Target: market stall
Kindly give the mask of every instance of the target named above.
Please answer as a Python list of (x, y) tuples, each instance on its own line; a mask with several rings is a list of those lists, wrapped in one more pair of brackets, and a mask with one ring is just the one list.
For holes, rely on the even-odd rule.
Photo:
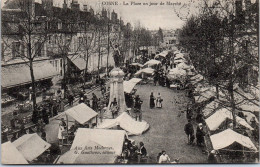
[(18, 150), (13, 143), (12, 143), (8, 141), (8, 142), (2, 144), (1, 147), (1, 154), (2, 158), (1, 156), (2, 162), (1, 160), (2, 164), (8, 165), (6, 164), (13, 164), (11, 165), (18, 164), (20, 165), (24, 164), (28, 164), (27, 160), (25, 158), (22, 154), (22, 153), (18, 151)]
[(107, 119), (103, 120), (103, 123), (96, 128), (103, 129), (117, 128), (117, 126), (121, 126), (119, 127), (127, 131), (128, 135), (140, 135), (149, 129), (149, 125), (148, 123), (144, 121), (140, 122), (135, 120), (129, 115), (125, 112), (123, 113), (115, 119)]
[[(219, 129), (226, 129), (229, 124), (227, 123), (223, 125), (224, 122), (229, 119), (229, 120), (233, 120), (233, 116), (231, 111), (225, 108), (220, 108), (222, 109), (217, 110), (214, 114), (207, 118), (205, 121), (210, 131), (215, 131)], [(238, 116), (236, 116), (236, 121), (237, 123), (245, 128), (250, 129), (248, 130), (253, 130), (253, 128), (242, 118)]]
[(153, 59), (152, 59), (148, 61), (143, 65), (146, 66), (150, 67), (161, 64), (161, 62), (157, 60)]
[(83, 125), (87, 123), (97, 123), (97, 116), (98, 114), (92, 109), (85, 104), (83, 103), (81, 103), (65, 111), (65, 113), (66, 115), (71, 117), (80, 124)]
[(27, 161), (32, 161), (34, 160), (47, 150), (51, 145), (43, 140), (39, 135), (35, 133), (33, 134), (26, 134), (14, 141), (13, 143), (19, 152), (21, 152), (23, 156), (24, 156)]
[(75, 138), (70, 149), (71, 150), (75, 150), (76, 147), (79, 147), (83, 145), (86, 147), (90, 146), (90, 147), (94, 144), (89, 142), (90, 141), (94, 142), (104, 147), (108, 147), (111, 148), (116, 156), (120, 156), (121, 155), (124, 141), (127, 136), (126, 132), (123, 130), (113, 130), (99, 129), (79, 128), (77, 131)]
[(221, 132), (217, 134), (210, 136), (211, 144), (212, 142), (213, 149), (217, 151), (220, 158), (220, 162), (231, 163), (255, 162), (256, 158), (258, 158), (258, 151), (256, 147), (249, 137), (240, 134), (230, 129)]
[[(83, 144), (76, 147), (81, 148), (83, 149), (72, 149), (60, 156), (55, 164), (108, 164), (115, 163), (117, 157), (114, 153), (114, 151), (112, 147), (105, 147), (93, 141), (90, 140), (85, 142), (88, 144)], [(85, 148), (89, 148), (90, 149), (85, 149)], [(100, 148), (101, 149), (96, 149), (96, 148)]]
[(128, 93), (132, 93), (131, 92), (137, 83), (138, 83), (143, 79), (136, 78), (134, 78), (128, 81), (124, 81), (123, 84), (124, 88), (124, 92)]

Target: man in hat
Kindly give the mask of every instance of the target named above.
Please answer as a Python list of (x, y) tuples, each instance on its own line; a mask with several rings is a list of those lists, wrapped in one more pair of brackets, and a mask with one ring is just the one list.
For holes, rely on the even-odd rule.
[(197, 141), (197, 145), (202, 147), (204, 143), (204, 138), (205, 134), (203, 130), (203, 126), (202, 123), (199, 123), (197, 128), (196, 135)]
[(191, 124), (191, 120), (188, 120), (188, 123), (185, 125), (184, 130), (188, 138), (188, 144), (193, 144), (191, 142), (191, 138), (194, 132), (192, 122)]
[(216, 150), (212, 150), (208, 156), (208, 163), (212, 164), (216, 164), (217, 162)]

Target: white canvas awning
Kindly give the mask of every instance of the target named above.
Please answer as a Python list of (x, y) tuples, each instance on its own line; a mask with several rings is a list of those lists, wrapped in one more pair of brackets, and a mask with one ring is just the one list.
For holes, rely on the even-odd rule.
[(191, 68), (190, 67), (190, 66), (185, 63), (181, 63), (176, 65), (177, 67), (178, 68), (186, 70)]
[(199, 103), (203, 102), (209, 99), (210, 99), (210, 98), (215, 96), (215, 93), (213, 91), (209, 90), (208, 90), (204, 92), (200, 92), (198, 96), (194, 96), (196, 102)]
[(25, 160), (31, 161), (38, 157), (39, 156), (51, 146), (51, 145), (43, 140), (39, 135), (35, 133), (33, 134), (26, 134), (14, 141), (13, 143), (18, 150), (18, 151), (22, 153), (22, 155), (27, 159)]
[(203, 81), (204, 78), (203, 77), (201, 74), (198, 74), (190, 78), (190, 80), (191, 84), (195, 85), (196, 84), (202, 81)]
[(149, 66), (157, 65), (161, 63), (161, 62), (157, 60), (152, 59), (148, 61), (144, 64), (144, 66), (148, 65)]
[(170, 52), (166, 51), (164, 51), (160, 53), (155, 56), (155, 58), (161, 57), (165, 58), (168, 54)]
[(182, 59), (186, 59), (184, 58), (184, 54), (180, 53), (176, 54), (176, 56), (174, 58), (174, 60)]
[(25, 158), (17, 149), (14, 144), (13, 144), (9, 141), (7, 142), (2, 144), (1, 147), (1, 154), (2, 164), (28, 164), (27, 160)]
[(125, 136), (127, 136), (126, 132), (123, 130), (115, 130), (99, 129), (79, 128), (77, 131), (77, 132), (71, 147), (71, 150), (75, 150), (75, 148), (84, 145), (88, 146), (88, 141), (92, 141), (104, 147), (108, 147), (113, 149), (115, 151), (115, 155), (119, 156), (120, 154), (121, 156), (124, 140), (125, 140)]
[(98, 126), (98, 128), (103, 129), (107, 129), (115, 127), (118, 125), (123, 129), (127, 131), (128, 133), (128, 135), (139, 135), (146, 131), (149, 127), (149, 125), (148, 123), (144, 121), (140, 122), (135, 120), (130, 116), (126, 113), (125, 112), (123, 113), (115, 119), (108, 119), (104, 120), (102, 124)]
[[(129, 93), (132, 91), (136, 84), (141, 81), (142, 80), (138, 78), (133, 79), (135, 80), (132, 80), (132, 79), (128, 81), (124, 81), (123, 84), (124, 88), (124, 92)], [(138, 79), (138, 81), (137, 83), (137, 79)]]
[(177, 50), (175, 52), (174, 50), (174, 55), (177, 54), (181, 53), (179, 52), (181, 51)]
[(79, 104), (78, 105), (71, 108), (65, 111), (66, 114), (70, 116), (78, 122), (78, 123), (83, 124), (84, 124), (93, 118), (98, 115), (96, 112), (85, 104), (83, 103)]
[(138, 78), (133, 78), (128, 81), (135, 83), (139, 83), (142, 79)]
[(245, 147), (252, 150), (257, 151), (257, 149), (250, 139), (251, 138), (242, 135), (230, 129), (226, 129), (226, 130), (214, 135), (210, 136), (211, 141), (213, 146), (213, 149), (217, 150), (222, 149), (224, 149), (236, 142)]
[(181, 63), (185, 63), (188, 62), (184, 59), (178, 59), (173, 61), (175, 62), (173, 63), (177, 64)]
[(131, 63), (132, 66), (136, 66), (143, 67), (143, 65), (139, 63)]
[(177, 68), (174, 68), (170, 70), (167, 76), (169, 80), (181, 80), (179, 81), (184, 82), (186, 79), (187, 74), (185, 70)]
[[(95, 142), (91, 141), (86, 141), (86, 144), (84, 144), (77, 147), (80, 148), (85, 148), (83, 149), (72, 149), (67, 152), (61, 156), (58, 160), (56, 164), (107, 164), (114, 163), (117, 157), (117, 155), (115, 155), (114, 150), (113, 148), (105, 147)], [(108, 154), (104, 154), (105, 151)], [(100, 148), (101, 149), (96, 149), (96, 148)], [(86, 148), (88, 148), (89, 149), (85, 149)]]
[(217, 100), (215, 100), (206, 105), (204, 109), (203, 108), (202, 112), (205, 117), (207, 117), (217, 109), (218, 109), (219, 105), (220, 102)]
[(142, 69), (136, 72), (135, 74), (136, 76), (140, 75), (144, 73), (145, 74), (153, 75), (154, 71), (154, 69), (150, 68), (144, 68), (146, 69)]
[[(217, 130), (222, 123), (227, 119), (229, 119), (233, 120), (233, 117), (231, 111), (227, 110), (229, 109), (223, 108), (218, 110), (215, 113), (205, 120), (206, 123), (211, 131), (213, 131)], [(236, 119), (237, 123), (251, 130), (253, 130), (253, 129), (245, 120), (238, 116), (236, 116)]]

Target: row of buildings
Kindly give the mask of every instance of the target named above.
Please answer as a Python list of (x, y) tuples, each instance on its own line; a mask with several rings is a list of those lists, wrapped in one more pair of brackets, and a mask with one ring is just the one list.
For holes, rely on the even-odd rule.
[[(65, 73), (67, 78), (73, 78), (82, 77), (84, 70), (89, 73), (102, 70), (114, 64), (113, 57), (113, 50), (109, 43), (113, 45), (118, 44), (120, 48), (123, 42), (127, 41), (124, 34), (124, 30), (132, 28), (129, 23), (125, 25), (122, 20), (118, 18), (118, 14), (114, 11), (110, 13), (104, 9), (99, 13), (95, 13), (93, 9), (83, 4), (83, 10), (80, 9), (80, 5), (77, 0), (73, 0), (69, 6), (66, 0), (64, 2), (62, 7), (57, 7), (53, 5), (53, 0), (42, 0), (40, 4), (34, 0), (8, 0), (1, 9), (2, 17), (2, 41), (1, 39), (2, 57), (1, 61), (2, 71), (2, 89), (3, 95), (9, 98), (8, 95), (18, 91), (25, 94), (30, 86), (31, 80), (31, 72), (32, 68), (38, 90), (47, 85), (51, 85), (51, 80), (58, 75), (62, 79)], [(131, 49), (127, 48), (122, 53), (131, 57)]]

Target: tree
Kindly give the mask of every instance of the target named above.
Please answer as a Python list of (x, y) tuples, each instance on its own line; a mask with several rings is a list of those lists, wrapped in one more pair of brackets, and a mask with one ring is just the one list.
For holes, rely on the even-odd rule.
[[(179, 35), (180, 43), (181, 46), (190, 53), (190, 57), (196, 69), (197, 69), (206, 77), (210, 84), (216, 85), (217, 95), (219, 88), (225, 95), (224, 100), (222, 102), (226, 107), (230, 107), (233, 115), (233, 123), (236, 128), (236, 121), (235, 116), (237, 110), (242, 110), (237, 106), (244, 101), (237, 101), (234, 95), (240, 93), (236, 90), (238, 83), (241, 87), (245, 82), (243, 75), (242, 70), (249, 67), (255, 62), (259, 62), (258, 54), (249, 51), (249, 47), (252, 47), (251, 51), (256, 50), (252, 48), (258, 48), (256, 39), (257, 25), (259, 22), (258, 18), (253, 17), (250, 24), (250, 19), (245, 19), (245, 17), (233, 12), (235, 7), (234, 1), (221, 1), (217, 0), (210, 6), (206, 0), (202, 12), (197, 16), (191, 16), (183, 27)], [(251, 11), (246, 14), (249, 18), (255, 14)], [(254, 99), (249, 99), (245, 97), (245, 100), (255, 104)], [(245, 22), (249, 21), (249, 23)]]
[[(32, 0), (24, 0), (22, 1), (14, 1), (13, 3), (20, 11), (16, 13), (12, 20), (3, 20), (2, 25), (6, 26), (6, 32), (3, 32), (2, 37), (6, 35), (7, 38), (2, 38), (3, 43), (8, 47), (12, 49), (16, 57), (20, 57), (30, 69), (32, 91), (31, 95), (33, 104), (33, 119), (37, 118), (36, 107), (36, 91), (34, 71), (34, 66), (33, 66), (35, 58), (40, 57), (42, 53), (44, 47), (47, 40), (47, 35), (50, 30), (46, 25), (47, 22), (51, 19), (43, 16), (36, 16), (33, 9), (33, 4)], [(9, 40), (17, 42), (17, 48), (13, 48), (12, 44)]]
[(163, 42), (163, 32), (161, 28), (159, 28), (158, 32), (157, 32), (159, 40), (159, 42)]

